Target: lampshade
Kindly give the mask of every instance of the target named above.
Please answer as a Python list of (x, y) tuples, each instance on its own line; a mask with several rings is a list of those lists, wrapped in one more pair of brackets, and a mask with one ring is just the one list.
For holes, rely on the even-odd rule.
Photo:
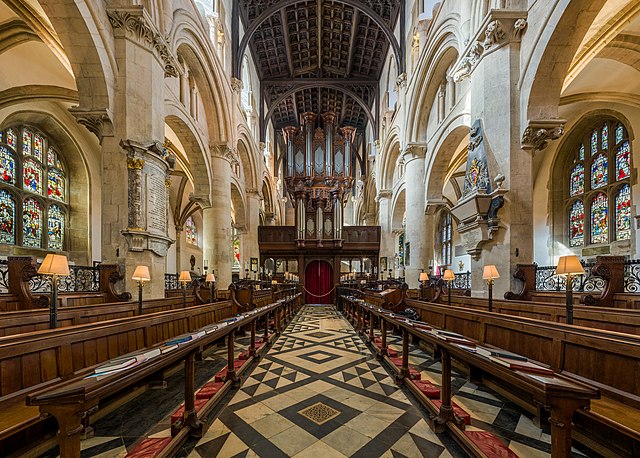
[(65, 255), (53, 254), (49, 253), (51, 254), (47, 254), (37, 272), (40, 274), (52, 275), (67, 276), (70, 274), (67, 258)]
[(205, 281), (211, 283), (216, 281), (215, 279), (215, 275), (212, 273), (208, 273), (210, 274), (207, 274)]
[(448, 281), (453, 280), (455, 279), (455, 275), (453, 271), (453, 270), (448, 269), (444, 271), (443, 279)]
[(428, 274), (425, 272), (421, 272), (419, 277), (419, 281), (422, 282), (428, 281)]
[(179, 282), (190, 282), (191, 280), (191, 276), (189, 272), (190, 271), (182, 271), (181, 273), (180, 271)]
[(278, 284), (277, 280), (273, 279), (275, 280), (272, 280), (271, 284), (273, 285), (277, 285)]
[(501, 277), (500, 276), (495, 265), (486, 265), (485, 267), (484, 265), (483, 275), (482, 279), (486, 280), (490, 280)]
[(149, 281), (150, 279), (150, 275), (149, 268), (146, 266), (142, 265), (138, 265), (135, 270), (132, 277), (132, 280), (137, 281)]
[(570, 255), (566, 256), (560, 256), (556, 270), (556, 275), (579, 274), (584, 274), (585, 272), (583, 267), (577, 255)]

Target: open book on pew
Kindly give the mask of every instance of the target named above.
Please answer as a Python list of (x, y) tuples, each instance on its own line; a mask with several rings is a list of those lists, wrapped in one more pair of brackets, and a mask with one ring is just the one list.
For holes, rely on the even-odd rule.
[(479, 354), (488, 358), (493, 357), (500, 357), (509, 359), (514, 360), (524, 361), (528, 361), (528, 358), (521, 355), (516, 354), (499, 349), (492, 349), (478, 346), (476, 352)]
[(470, 347), (474, 347), (476, 344), (472, 341), (463, 336), (463, 335), (439, 329), (431, 329), (429, 332), (436, 337), (447, 342)]
[(155, 348), (150, 350), (146, 350), (142, 352), (109, 361), (95, 369), (93, 373), (85, 378), (94, 378), (98, 380), (104, 377), (110, 376), (116, 373), (129, 369), (146, 361), (162, 354), (161, 348)]

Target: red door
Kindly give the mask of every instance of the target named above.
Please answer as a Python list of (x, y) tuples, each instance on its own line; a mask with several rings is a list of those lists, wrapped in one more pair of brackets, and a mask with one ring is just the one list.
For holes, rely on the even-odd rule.
[(327, 261), (315, 260), (310, 263), (306, 268), (305, 273), (305, 286), (306, 292), (305, 299), (307, 304), (331, 304), (333, 296), (333, 271), (332, 267)]

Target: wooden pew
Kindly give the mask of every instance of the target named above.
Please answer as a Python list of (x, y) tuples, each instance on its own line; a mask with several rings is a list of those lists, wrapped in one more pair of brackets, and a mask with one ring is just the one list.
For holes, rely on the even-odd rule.
[[(579, 305), (573, 306), (573, 321), (574, 325), (632, 334), (640, 336), (640, 309), (635, 310)], [(512, 315), (559, 323), (564, 323), (566, 319), (566, 309), (565, 304), (558, 304), (527, 301), (505, 300), (493, 299), (493, 312), (506, 315)], [(452, 306), (488, 311), (488, 300), (484, 298), (464, 297), (452, 297)]]
[(0, 337), (0, 423), (5, 429), (0, 431), (0, 442), (17, 431), (38, 422), (38, 414), (24, 404), (26, 395), (36, 390), (54, 385), (75, 372), (130, 352), (149, 347), (168, 339), (232, 316), (232, 307), (230, 301), (148, 314), (141, 317), (132, 317), (8, 336)]
[[(64, 382), (29, 394), (27, 404), (40, 406), (41, 412), (55, 416), (60, 427), (58, 434), (61, 456), (68, 457), (80, 457), (80, 433), (82, 429), (81, 419), (97, 409), (101, 400), (132, 386), (146, 377), (183, 361), (185, 365), (185, 399), (180, 430), (174, 430), (175, 437), (168, 446), (171, 450), (164, 450), (162, 456), (169, 456), (189, 434), (200, 438), (204, 432), (202, 420), (211, 409), (213, 402), (207, 402), (208, 408), (203, 408), (197, 413), (195, 403), (195, 358), (208, 346), (218, 340), (227, 338), (228, 362), (224, 383), (237, 385), (240, 381), (236, 372), (234, 357), (234, 334), (239, 328), (248, 326), (252, 328), (250, 348), (251, 357), (255, 356), (257, 347), (255, 329), (256, 319), (273, 314), (275, 321), (286, 306), (296, 302), (298, 298), (294, 297), (289, 300), (263, 306), (236, 318), (237, 320), (223, 327), (218, 323), (215, 328), (209, 325), (201, 328), (195, 337), (167, 353), (155, 357), (135, 367), (103, 378), (87, 377), (95, 372), (93, 368), (82, 370)], [(265, 343), (269, 330), (265, 329)], [(249, 362), (245, 362), (241, 367), (246, 367)]]
[[(137, 316), (139, 303), (131, 301), (127, 302), (106, 303), (100, 304), (62, 307), (58, 311), (58, 327), (64, 327), (97, 322), (121, 318)], [(49, 329), (49, 309), (34, 309), (5, 312), (0, 312), (0, 336), (4, 336)], [(183, 301), (181, 297), (170, 299), (156, 299), (143, 301), (143, 314), (183, 308)], [(187, 296), (187, 307), (194, 306), (194, 296)]]
[(575, 416), (576, 430), (581, 440), (602, 454), (607, 455), (613, 453), (620, 456), (636, 456), (640, 451), (640, 362), (640, 337), (634, 335), (513, 316), (408, 300), (407, 306), (417, 309), (422, 320), (435, 326), (453, 331), (484, 344), (489, 344), (519, 354), (548, 365), (555, 371), (597, 387), (602, 392), (602, 399), (591, 403), (591, 411), (579, 410)]
[[(451, 358), (456, 359), (492, 375), (505, 383), (518, 388), (519, 392), (526, 393), (529, 402), (547, 406), (551, 413), (551, 433), (552, 457), (571, 457), (571, 419), (577, 409), (588, 408), (591, 400), (599, 397), (598, 389), (586, 383), (578, 382), (558, 373), (542, 377), (510, 369), (460, 347), (457, 343), (446, 342), (424, 330), (407, 323), (406, 319), (395, 316), (392, 312), (360, 300), (350, 301), (352, 307), (359, 309), (355, 312), (357, 329), (364, 331), (364, 318), (367, 314), (370, 322), (368, 337), (373, 344), (375, 316), (381, 323), (381, 344), (378, 351), (380, 358), (384, 358), (389, 365), (395, 368), (395, 364), (387, 357), (387, 327), (392, 326), (402, 329), (403, 338), (402, 362), (396, 373), (399, 382), (408, 382), (411, 377), (408, 361), (409, 334), (424, 342), (441, 355), (442, 369), (441, 403), (437, 406), (427, 398), (418, 396), (433, 413), (430, 425), (435, 432), (442, 432), (445, 426), (472, 456), (485, 456), (464, 432), (464, 425), (454, 414), (454, 408), (451, 401)], [(406, 383), (409, 388), (419, 393), (412, 383)]]

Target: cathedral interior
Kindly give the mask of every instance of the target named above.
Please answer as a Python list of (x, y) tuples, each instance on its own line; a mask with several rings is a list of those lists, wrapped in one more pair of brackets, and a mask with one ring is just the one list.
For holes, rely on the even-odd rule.
[(638, 181), (640, 114), (640, 1), (629, 0), (0, 0), (0, 457), (506, 457), (640, 457), (640, 274), (640, 188)]

